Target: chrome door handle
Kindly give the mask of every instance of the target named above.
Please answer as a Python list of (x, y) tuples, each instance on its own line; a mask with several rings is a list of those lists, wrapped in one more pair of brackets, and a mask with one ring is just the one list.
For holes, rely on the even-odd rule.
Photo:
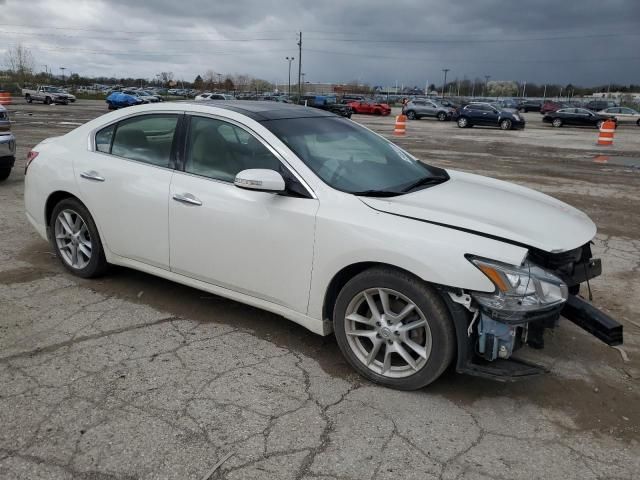
[(176, 201), (186, 204), (197, 206), (201, 206), (202, 202), (198, 199), (192, 195), (188, 193), (184, 193), (186, 194), (174, 194), (172, 198)]
[(100, 176), (97, 172), (93, 171), (88, 171), (90, 172), (84, 172), (80, 173), (80, 176), (85, 179), (101, 182), (105, 182), (105, 178)]

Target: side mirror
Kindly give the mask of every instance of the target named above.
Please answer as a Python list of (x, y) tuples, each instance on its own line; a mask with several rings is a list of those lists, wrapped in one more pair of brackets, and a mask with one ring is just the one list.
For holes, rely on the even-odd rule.
[(265, 192), (283, 192), (285, 189), (285, 182), (281, 174), (274, 170), (266, 169), (246, 169), (237, 174), (234, 181), (234, 185), (240, 188)]

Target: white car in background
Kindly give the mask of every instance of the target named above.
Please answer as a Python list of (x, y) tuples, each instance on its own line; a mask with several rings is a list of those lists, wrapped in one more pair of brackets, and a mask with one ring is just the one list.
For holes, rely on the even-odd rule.
[(525, 344), (541, 349), (545, 330), (556, 326), (561, 314), (613, 346), (622, 343), (621, 326), (577, 295), (580, 284), (601, 273), (600, 261), (592, 257), (590, 245), (597, 229), (583, 212), (539, 192), (498, 180), (427, 165), (389, 141), (354, 122), (323, 111), (277, 102), (187, 102), (141, 105), (108, 113), (66, 134), (40, 142), (28, 155), (25, 182), (26, 216), (42, 237), (48, 239), (64, 267), (81, 278), (102, 275), (109, 264), (126, 266), (277, 313), (323, 336), (334, 332), (339, 346), (351, 366), (371, 380), (398, 389), (418, 389), (436, 380), (453, 361), (458, 372), (509, 380), (544, 373), (544, 368), (520, 361), (511, 355)]
[(598, 112), (599, 114), (608, 115), (612, 115), (616, 117), (618, 124), (627, 124), (634, 123), (640, 127), (640, 112), (628, 107), (612, 107), (605, 109)]

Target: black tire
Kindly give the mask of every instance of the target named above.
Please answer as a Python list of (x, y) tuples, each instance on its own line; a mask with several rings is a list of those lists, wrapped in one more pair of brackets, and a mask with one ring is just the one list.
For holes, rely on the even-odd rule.
[(30, 95), (28, 94), (26, 94), (25, 97), (26, 102), (30, 104), (33, 102), (33, 101)]
[(500, 128), (503, 130), (511, 130), (512, 128), (512, 121), (509, 119), (505, 119), (500, 122)]
[[(425, 282), (406, 272), (387, 267), (374, 267), (359, 274), (346, 283), (338, 295), (334, 309), (333, 322), (336, 339), (341, 350), (346, 359), (357, 372), (373, 382), (392, 388), (403, 390), (417, 390), (435, 381), (452, 362), (456, 348), (455, 335), (452, 319), (443, 299), (436, 290)], [(358, 359), (348, 342), (345, 325), (345, 318), (347, 309), (352, 300), (364, 291), (376, 288), (386, 288), (399, 293), (410, 299), (423, 314), (427, 322), (431, 335), (431, 350), (424, 365), (413, 374), (400, 378), (385, 376), (373, 371)]]
[[(97, 228), (93, 219), (87, 208), (77, 198), (67, 198), (60, 201), (53, 209), (49, 222), (51, 229), (50, 241), (56, 254), (65, 268), (75, 275), (84, 278), (93, 278), (102, 275), (106, 270), (108, 265), (104, 253), (100, 237)], [(56, 219), (63, 210), (70, 210), (80, 216), (86, 225), (88, 230), (92, 245), (91, 252), (91, 257), (87, 265), (83, 268), (75, 268), (67, 263), (63, 258), (55, 238), (55, 223)]]
[(4, 181), (5, 180), (10, 176), (11, 168), (0, 168), (0, 181)]
[(601, 128), (604, 122), (603, 120), (599, 120), (596, 124), (596, 128), (598, 129), (602, 129)]
[(52, 102), (52, 101), (50, 97), (46, 97), (44, 102), (46, 105), (50, 105)]
[(447, 116), (445, 112), (439, 112), (437, 116), (437, 119), (440, 121), (445, 121), (447, 120)]
[(558, 128), (562, 127), (563, 123), (561, 119), (560, 118), (556, 118), (552, 120), (552, 126)]
[(640, 119), (638, 119), (636, 123), (638, 127), (639, 126), (640, 128)]
[(408, 111), (407, 111), (406, 115), (409, 120), (417, 120), (418, 118), (415, 112), (416, 111), (410, 110)]
[(457, 120), (457, 124), (459, 128), (467, 128), (471, 126), (469, 120), (465, 117), (459, 117)]
[(379, 116), (382, 114), (381, 110), (377, 109), (375, 110), (374, 111), (374, 115)]

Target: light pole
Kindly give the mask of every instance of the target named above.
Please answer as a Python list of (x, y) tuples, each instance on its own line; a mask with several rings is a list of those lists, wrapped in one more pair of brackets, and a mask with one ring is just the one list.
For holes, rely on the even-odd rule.
[(45, 68), (45, 76), (48, 78), (49, 77), (48, 66), (49, 65), (43, 65)]
[(66, 69), (66, 67), (60, 67), (60, 69), (62, 73), (62, 81), (64, 87), (65, 81), (65, 77), (64, 72)]
[(221, 87), (221, 78), (222, 74), (220, 73), (216, 73), (216, 74), (218, 77), (218, 87), (221, 91), (222, 90)]
[(291, 94), (291, 67), (292, 61), (296, 60), (295, 59), (294, 57), (288, 57), (288, 56), (284, 58), (288, 61), (288, 95), (290, 98)]
[(304, 91), (305, 77), (306, 74), (303, 72), (300, 73), (301, 79), (301, 92), (302, 96), (304, 95)]
[(442, 91), (442, 98), (444, 98), (444, 94), (446, 86), (446, 80), (448, 71), (450, 71), (450, 69), (446, 68), (441, 70), (444, 72), (444, 79)]
[(490, 75), (485, 75), (485, 84), (484, 89), (483, 96), (487, 96), (488, 94), (488, 82), (491, 77)]

